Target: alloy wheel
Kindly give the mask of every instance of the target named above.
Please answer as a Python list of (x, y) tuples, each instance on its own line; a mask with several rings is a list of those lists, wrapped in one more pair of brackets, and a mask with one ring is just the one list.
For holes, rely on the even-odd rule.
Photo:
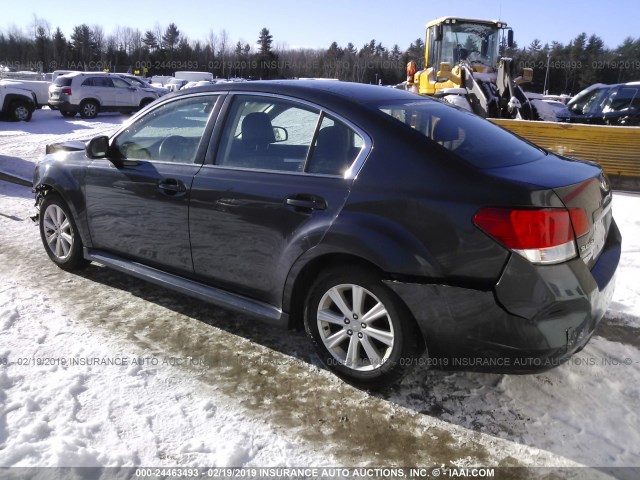
[(370, 291), (358, 285), (352, 284), (341, 284), (333, 287), (324, 294), (319, 303), (317, 313), (317, 324), (321, 340), (328, 351), (340, 364), (357, 371), (371, 371), (381, 367), (389, 358), (393, 350), (395, 337), (393, 325), (388, 311), (384, 304)]
[(47, 245), (51, 252), (59, 261), (66, 261), (72, 253), (74, 238), (74, 233), (69, 219), (61, 207), (55, 204), (51, 204), (47, 208), (44, 213), (43, 221), (44, 233)]

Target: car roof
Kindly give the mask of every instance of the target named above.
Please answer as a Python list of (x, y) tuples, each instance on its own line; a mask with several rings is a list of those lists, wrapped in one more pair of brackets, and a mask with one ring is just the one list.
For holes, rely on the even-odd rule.
[(113, 76), (114, 74), (107, 72), (84, 72), (80, 71), (82, 72), (72, 72), (61, 75), (59, 75), (59, 77), (63, 77), (63, 76), (68, 78), (70, 77), (85, 76)]
[(374, 85), (339, 81), (297, 80), (272, 80), (268, 81), (235, 82), (214, 84), (193, 88), (186, 91), (176, 92), (175, 96), (186, 95), (201, 92), (255, 92), (285, 95), (313, 101), (325, 101), (331, 99), (338, 101), (348, 100), (352, 102), (365, 104), (373, 102), (386, 101), (418, 101), (425, 98), (404, 90)]

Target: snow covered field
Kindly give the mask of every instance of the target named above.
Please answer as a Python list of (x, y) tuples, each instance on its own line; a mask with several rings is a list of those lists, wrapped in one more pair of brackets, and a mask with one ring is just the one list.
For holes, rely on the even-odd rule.
[[(0, 181), (0, 466), (406, 466), (497, 466), (604, 467), (593, 475), (640, 479), (640, 469), (609, 470), (610, 467), (640, 467), (640, 216), (640, 195), (615, 194), (613, 212), (623, 234), (623, 255), (614, 300), (599, 331), (586, 348), (565, 365), (543, 374), (520, 376), (417, 370), (391, 391), (375, 396), (348, 386), (320, 366), (302, 332), (284, 332), (96, 265), (77, 275), (56, 268), (42, 249), (37, 228), (28, 218), (33, 212), (33, 197), (29, 188)], [(0, 123), (0, 170), (28, 177), (47, 143), (108, 133), (128, 117), (118, 115), (100, 116), (94, 120), (66, 119), (47, 109), (35, 112), (31, 123)]]

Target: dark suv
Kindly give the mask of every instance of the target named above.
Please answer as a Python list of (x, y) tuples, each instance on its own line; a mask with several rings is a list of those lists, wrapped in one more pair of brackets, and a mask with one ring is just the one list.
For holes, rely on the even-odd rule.
[(598, 165), (551, 154), (472, 114), (407, 92), (382, 87), (326, 81), (240, 82), (192, 89), (165, 96), (109, 137), (96, 137), (87, 144), (48, 146), (49, 155), (37, 165), (34, 178), (42, 241), (48, 256), (62, 268), (70, 270), (96, 262), (149, 281), (289, 328), (304, 327), (326, 365), (350, 381), (376, 387), (396, 380), (426, 352), (450, 367), (525, 372), (554, 367), (585, 346), (606, 310), (612, 295), (622, 240), (612, 216), (610, 185)]
[(562, 122), (596, 124), (601, 125), (636, 126), (640, 124), (640, 82), (610, 85), (596, 84), (589, 87), (578, 94), (568, 102), (567, 108), (563, 113), (557, 114), (558, 121)]

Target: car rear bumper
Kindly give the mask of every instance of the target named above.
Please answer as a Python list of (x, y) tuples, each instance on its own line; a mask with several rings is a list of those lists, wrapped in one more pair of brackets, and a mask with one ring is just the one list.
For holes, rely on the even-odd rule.
[(78, 112), (79, 108), (78, 105), (74, 105), (69, 102), (69, 100), (61, 99), (49, 99), (49, 105), (55, 109), (62, 111), (69, 112)]
[(498, 282), (492, 290), (484, 291), (445, 285), (422, 284), (391, 281), (386, 282), (403, 300), (417, 321), (425, 340), (430, 356), (441, 360), (432, 364), (449, 368), (516, 373), (525, 373), (545, 370), (561, 364), (586, 345), (606, 312), (615, 287), (615, 276), (621, 253), (621, 234), (612, 220), (606, 243), (598, 260), (590, 271), (580, 258), (562, 264), (545, 266), (534, 265), (518, 255), (511, 255)]

